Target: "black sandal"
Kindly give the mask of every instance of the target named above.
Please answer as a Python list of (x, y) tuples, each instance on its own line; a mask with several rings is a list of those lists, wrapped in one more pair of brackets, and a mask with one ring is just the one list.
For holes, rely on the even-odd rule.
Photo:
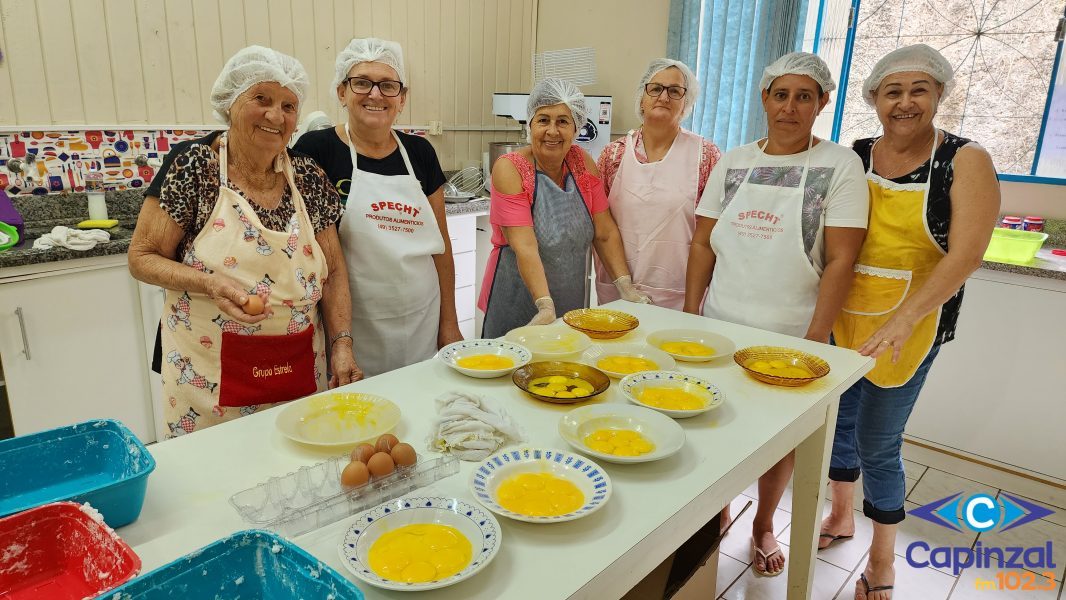
[(865, 593), (867, 598), (871, 592), (890, 591), (894, 589), (894, 585), (884, 585), (871, 587), (864, 573), (860, 573), (860, 581), (863, 585), (865, 589)]
[(839, 541), (843, 541), (851, 539), (855, 536), (851, 535), (836, 535), (828, 533), (821, 533), (819, 536), (820, 540), (824, 538), (830, 541), (824, 546), (819, 546), (817, 550), (824, 550), (829, 548)]

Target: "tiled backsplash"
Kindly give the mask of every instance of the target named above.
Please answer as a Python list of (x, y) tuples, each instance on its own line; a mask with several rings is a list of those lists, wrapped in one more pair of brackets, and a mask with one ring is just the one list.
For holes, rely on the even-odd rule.
[[(84, 174), (92, 170), (103, 172), (105, 188), (109, 190), (124, 190), (147, 187), (155, 173), (153, 165), (166, 154), (175, 143), (207, 135), (207, 130), (128, 130), (65, 131), (30, 131), (0, 134), (0, 187), (10, 195), (40, 195), (84, 190)], [(24, 168), (21, 173), (13, 173), (7, 167), (7, 162), (12, 158), (21, 160)], [(151, 163), (140, 167), (136, 162), (139, 156)], [(34, 158), (31, 164), (26, 160), (31, 154)]]

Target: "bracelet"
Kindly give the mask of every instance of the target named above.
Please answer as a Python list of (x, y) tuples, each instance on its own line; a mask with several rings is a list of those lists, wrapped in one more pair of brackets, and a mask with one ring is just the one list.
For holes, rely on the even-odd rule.
[(347, 338), (354, 341), (350, 330), (343, 330), (333, 337), (330, 341), (330, 349), (332, 349), (332, 346), (338, 341), (343, 338)]

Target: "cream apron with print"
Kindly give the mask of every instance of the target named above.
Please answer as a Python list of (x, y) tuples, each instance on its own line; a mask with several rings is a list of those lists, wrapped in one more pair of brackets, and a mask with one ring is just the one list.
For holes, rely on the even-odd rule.
[[(610, 211), (620, 231), (629, 270), (637, 289), (647, 293), (655, 305), (678, 310), (683, 308), (685, 297), (685, 269), (694, 228), (703, 137), (682, 129), (675, 138), (665, 157), (658, 162), (642, 164), (635, 157), (635, 135), (629, 134), (621, 163), (609, 196)], [(598, 304), (602, 304), (621, 298), (602, 263), (597, 255), (596, 262), (597, 279), (596, 284)]]
[[(855, 280), (833, 330), (835, 342), (842, 347), (857, 349), (894, 315), (900, 305), (924, 285), (933, 270), (946, 253), (933, 239), (928, 230), (925, 218), (937, 143), (931, 152), (929, 174), (924, 184), (898, 184), (872, 173), (873, 146), (870, 153), (870, 167), (866, 173), (871, 201), (869, 228), (855, 267)], [(897, 363), (892, 363), (892, 348), (878, 357), (874, 368), (865, 377), (881, 388), (899, 387), (909, 381), (932, 348), (938, 330), (941, 306), (916, 322), (911, 335), (903, 345)]]
[(353, 169), (344, 215), (340, 222), (340, 239), (348, 269), (352, 304), (352, 330), (355, 360), (367, 377), (390, 371), (432, 357), (436, 351), (440, 313), (440, 288), (433, 256), (444, 252), (444, 241), (431, 206), (416, 177), (406, 150), (397, 135), (393, 133), (407, 169), (407, 175), (385, 176), (358, 170), (356, 152), (346, 124)]
[(750, 184), (754, 169), (749, 169), (731, 201), (725, 207), (711, 234), (710, 241), (716, 260), (709, 291), (704, 303), (704, 316), (798, 337), (806, 335), (816, 305), (820, 278), (804, 249), (802, 225), (804, 190), (812, 150), (809, 144), (806, 154), (806, 161), (796, 187)]
[[(219, 147), (220, 185), (218, 198), (207, 223), (186, 252), (183, 263), (206, 273), (216, 272), (234, 279), (250, 294), (267, 289), (273, 316), (252, 325), (230, 319), (207, 295), (197, 292), (166, 290), (163, 323), (161, 330), (163, 392), (167, 399), (164, 412), (171, 438), (248, 414), (272, 405), (257, 403), (268, 394), (277, 395), (278, 382), (285, 381), (285, 389), (311, 390), (282, 400), (289, 400), (326, 388), (324, 339), (317, 304), (322, 295), (321, 286), (328, 273), (323, 253), (318, 244), (303, 200), (294, 182), (291, 164), (285, 154), (283, 169), (295, 211), (284, 233), (265, 228), (244, 196), (227, 187), (227, 139), (223, 133)], [(223, 377), (222, 366), (224, 361), (229, 369)], [(281, 363), (271, 360), (277, 357), (287, 357)]]

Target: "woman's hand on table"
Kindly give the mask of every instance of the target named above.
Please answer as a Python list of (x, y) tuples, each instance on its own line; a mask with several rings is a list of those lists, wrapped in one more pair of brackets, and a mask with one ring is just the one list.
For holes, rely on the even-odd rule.
[(557, 317), (554, 303), (550, 296), (545, 296), (536, 299), (535, 304), (538, 310), (537, 313), (527, 325), (547, 325), (553, 323)]
[(330, 370), (332, 374), (328, 386), (331, 389), (361, 380), (364, 375), (355, 360), (349, 338), (338, 340), (333, 346), (330, 353)]
[(626, 275), (618, 278), (613, 282), (620, 295), (621, 299), (635, 303), (648, 304), (652, 304), (650, 297), (636, 288), (630, 275)]
[(459, 328), (457, 323), (451, 322), (453, 323), (441, 323), (438, 332), (437, 346), (438, 350), (454, 342), (462, 341), (464, 338)]
[(892, 317), (858, 348), (858, 352), (862, 355), (877, 358), (890, 349), (892, 349), (892, 362), (897, 363), (902, 348), (913, 332), (915, 321), (903, 314), (898, 312)]
[(245, 311), (251, 294), (245, 291), (237, 281), (224, 275), (216, 273), (210, 275), (210, 282), (208, 290), (208, 294), (224, 314), (244, 323), (255, 324), (272, 316), (273, 312), (269, 305), (269, 291), (256, 295), (261, 299), (264, 309), (258, 314), (251, 314)]

